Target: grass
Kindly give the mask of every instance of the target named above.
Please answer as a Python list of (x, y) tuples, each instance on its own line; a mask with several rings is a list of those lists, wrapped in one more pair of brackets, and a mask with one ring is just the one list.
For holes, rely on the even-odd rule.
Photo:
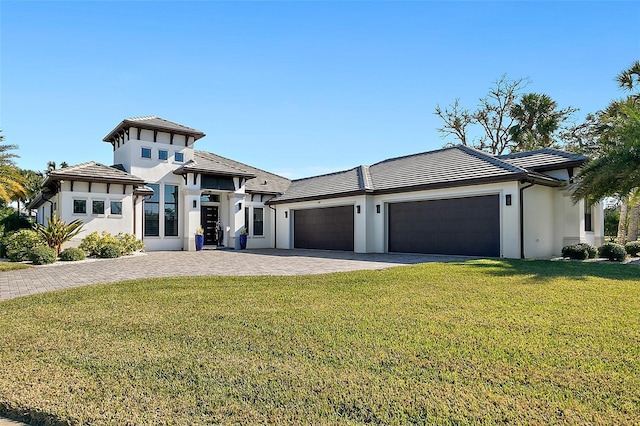
[(32, 268), (30, 267), (32, 266), (21, 263), (17, 263), (11, 262), (0, 261), (0, 272), (23, 269)]
[(295, 277), (208, 277), (141, 280), (86, 287), (0, 302), (0, 360), (0, 412), (40, 422), (82, 424), (365, 424), (633, 424), (640, 416), (640, 267), (572, 262), (481, 260), (450, 264), (427, 264), (382, 270)]

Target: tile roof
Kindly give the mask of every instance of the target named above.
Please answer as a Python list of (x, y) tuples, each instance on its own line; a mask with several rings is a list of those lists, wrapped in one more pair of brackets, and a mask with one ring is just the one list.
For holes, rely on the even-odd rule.
[(543, 171), (578, 166), (587, 162), (589, 158), (580, 154), (576, 154), (550, 148), (546, 148), (537, 150), (519, 153), (497, 156), (497, 158), (514, 165), (528, 170)]
[(385, 160), (370, 166), (360, 166), (349, 170), (292, 181), (288, 191), (271, 202), (276, 203), (338, 197), (369, 192), (378, 193), (400, 192), (480, 184), (484, 183), (523, 180), (527, 180), (550, 186), (561, 186), (563, 181), (524, 168), (511, 162), (467, 146), (458, 145), (453, 147)]
[(51, 171), (45, 180), (43, 186), (45, 186), (50, 182), (62, 180), (72, 180), (87, 181), (109, 183), (121, 183), (137, 185), (144, 185), (145, 181), (138, 177), (130, 174), (118, 168), (104, 165), (93, 161), (84, 163)]
[(192, 172), (221, 175), (236, 176), (242, 176), (249, 179), (246, 183), (246, 192), (272, 194), (276, 194), (284, 192), (289, 186), (290, 180), (278, 175), (273, 174), (237, 161), (208, 152), (195, 150), (194, 155), (194, 161), (185, 164), (174, 172), (176, 174), (182, 174)]
[(389, 191), (412, 187), (455, 186), (492, 181), (514, 180), (526, 177), (526, 171), (522, 169), (497, 159), (489, 154), (464, 146), (456, 146), (454, 147), (386, 160), (370, 166), (375, 191)]
[(177, 134), (193, 136), (195, 141), (205, 136), (203, 132), (199, 130), (155, 116), (142, 116), (138, 117), (126, 118), (110, 132), (102, 141), (109, 142), (120, 132), (131, 127), (137, 127), (146, 129), (170, 132)]
[(284, 194), (277, 198), (277, 202), (281, 202), (291, 200), (301, 201), (307, 199), (311, 199), (346, 196), (362, 192), (366, 190), (362, 183), (362, 167), (358, 167), (349, 170), (328, 174), (295, 180), (291, 181), (291, 184)]

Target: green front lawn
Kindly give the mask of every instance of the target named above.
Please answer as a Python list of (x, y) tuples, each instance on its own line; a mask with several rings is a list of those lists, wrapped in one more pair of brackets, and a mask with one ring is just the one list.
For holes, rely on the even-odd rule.
[(640, 267), (572, 262), (482, 260), (451, 264), (430, 264), (369, 271), (298, 277), (208, 277), (140, 280), (30, 296), (0, 303), (0, 412), (31, 412), (34, 418), (85, 424), (245, 424), (268, 423), (295, 424), (358, 424), (368, 422), (390, 424), (496, 424), (632, 424), (640, 419)]

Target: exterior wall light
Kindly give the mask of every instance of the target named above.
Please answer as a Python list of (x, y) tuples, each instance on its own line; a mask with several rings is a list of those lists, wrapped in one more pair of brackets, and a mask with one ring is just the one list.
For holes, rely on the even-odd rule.
[(512, 204), (512, 195), (510, 194), (506, 194), (505, 199), (505, 201), (507, 206), (511, 206)]

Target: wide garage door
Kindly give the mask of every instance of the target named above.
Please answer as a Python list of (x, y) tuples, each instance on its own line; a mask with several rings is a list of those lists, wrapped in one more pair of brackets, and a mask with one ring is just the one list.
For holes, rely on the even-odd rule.
[(500, 253), (499, 195), (493, 195), (472, 197), (399, 203), (389, 204), (388, 251), (393, 252), (469, 255), (499, 257)]
[(339, 207), (334, 207), (314, 209), (298, 210), (294, 210), (294, 248), (354, 251), (354, 206), (341, 206)]

